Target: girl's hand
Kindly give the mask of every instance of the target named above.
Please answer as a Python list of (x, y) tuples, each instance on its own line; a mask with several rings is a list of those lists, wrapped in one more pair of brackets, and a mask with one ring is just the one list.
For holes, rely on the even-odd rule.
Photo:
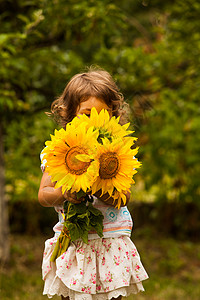
[(71, 193), (70, 189), (68, 192), (67, 190), (64, 194), (64, 197), (66, 200), (71, 202), (75, 204), (82, 203), (80, 202), (84, 201), (84, 197), (82, 197), (78, 199), (77, 198), (77, 193), (75, 192)]

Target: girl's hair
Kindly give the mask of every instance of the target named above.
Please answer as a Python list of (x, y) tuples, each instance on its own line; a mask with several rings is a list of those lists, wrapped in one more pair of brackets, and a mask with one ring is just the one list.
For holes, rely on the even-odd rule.
[(110, 74), (106, 71), (98, 69), (90, 69), (86, 72), (74, 75), (65, 88), (61, 96), (52, 103), (51, 107), (51, 111), (56, 120), (64, 127), (69, 122), (76, 116), (76, 113), (80, 103), (85, 101), (91, 97), (95, 97), (103, 100), (112, 111), (112, 115), (117, 117), (120, 116), (120, 124), (123, 124), (127, 121), (125, 116), (126, 112), (125, 106), (127, 105), (124, 101), (124, 97), (119, 91), (113, 79)]

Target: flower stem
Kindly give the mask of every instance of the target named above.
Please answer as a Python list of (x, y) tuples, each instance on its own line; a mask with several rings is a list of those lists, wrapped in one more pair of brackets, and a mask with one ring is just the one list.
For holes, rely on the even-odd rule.
[(61, 255), (65, 252), (67, 251), (71, 238), (70, 239), (69, 233), (65, 225), (61, 232), (56, 243), (54, 250), (51, 256), (50, 261), (53, 262)]

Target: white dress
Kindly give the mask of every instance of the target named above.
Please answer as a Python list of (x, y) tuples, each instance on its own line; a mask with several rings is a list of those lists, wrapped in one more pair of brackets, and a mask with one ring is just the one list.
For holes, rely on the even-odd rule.
[(51, 298), (55, 295), (62, 295), (65, 297), (69, 296), (71, 300), (95, 300), (99, 299), (105, 300), (115, 298), (121, 295), (126, 297), (132, 293), (136, 294), (140, 291), (144, 291), (142, 281), (149, 278), (140, 260), (140, 257), (135, 246), (130, 238), (132, 227), (132, 220), (127, 207), (121, 207), (119, 210), (113, 207), (107, 205), (102, 201), (95, 199), (93, 205), (97, 208), (101, 210), (104, 216), (104, 234), (103, 238), (99, 238), (93, 231), (89, 235), (89, 239), (88, 244), (83, 243), (81, 239), (71, 243), (66, 252), (57, 258), (55, 262), (50, 262), (50, 258), (55, 246), (58, 237), (63, 227), (62, 223), (63, 221), (61, 213), (62, 208), (57, 208), (59, 215), (59, 222), (55, 225), (53, 229), (55, 233), (54, 237), (46, 241), (42, 266), (42, 272), (44, 281), (45, 281), (43, 294)]

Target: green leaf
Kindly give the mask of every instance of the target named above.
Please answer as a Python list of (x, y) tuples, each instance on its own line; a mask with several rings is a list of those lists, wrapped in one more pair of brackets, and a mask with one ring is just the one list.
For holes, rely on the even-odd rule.
[(78, 226), (74, 223), (72, 223), (67, 221), (66, 220), (65, 225), (69, 231), (70, 236), (72, 241), (74, 241), (78, 239), (79, 237), (80, 239), (80, 232)]
[(103, 223), (95, 223), (95, 225), (91, 228), (94, 228), (97, 233), (100, 237), (103, 237)]
[(87, 225), (86, 227), (86, 224), (81, 224), (83, 225), (79, 227), (80, 236), (83, 241), (83, 242), (87, 244), (88, 242), (88, 233), (89, 229)]
[(86, 213), (87, 207), (86, 208), (86, 203), (84, 202), (82, 202), (78, 204), (76, 204), (69, 202), (66, 201), (64, 205), (64, 212), (66, 216), (67, 219), (72, 219), (70, 218), (77, 216), (75, 215), (80, 215)]
[(87, 194), (82, 190), (80, 190), (77, 194), (77, 199), (78, 199), (85, 196)]
[(92, 204), (93, 203), (88, 203), (88, 209), (91, 213), (92, 214), (96, 216), (98, 216), (102, 215), (101, 211), (95, 208)]

